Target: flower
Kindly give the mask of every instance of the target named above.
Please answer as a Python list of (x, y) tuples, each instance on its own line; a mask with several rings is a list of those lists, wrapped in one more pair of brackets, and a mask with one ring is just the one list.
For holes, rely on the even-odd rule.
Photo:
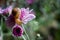
[(0, 6), (0, 14), (4, 13), (2, 12), (2, 8)]
[(22, 36), (23, 32), (23, 31), (22, 27), (16, 24), (17, 25), (13, 25), (15, 26), (12, 28), (13, 37), (14, 36), (18, 37), (16, 36)]
[[(21, 11), (17, 13), (19, 13), (19, 17), (15, 18), (16, 14), (15, 13), (17, 12), (12, 13), (14, 14), (9, 15), (9, 16), (6, 21), (7, 26), (11, 28), (12, 28), (12, 32), (13, 36), (19, 37), (17, 36), (22, 36), (23, 32), (23, 28), (22, 28), (20, 24), (19, 26), (19, 23), (23, 24), (21, 23), (26, 24), (28, 23), (28, 22), (32, 20), (36, 17), (33, 12), (33, 9), (29, 10), (29, 8), (24, 9), (26, 8), (22, 8), (18, 10)], [(15, 16), (14, 17), (14, 15), (15, 15)], [(22, 21), (23, 22), (21, 22), (21, 21)]]
[(7, 13), (11, 14), (11, 12), (13, 8), (13, 6), (8, 6), (7, 8), (3, 10), (3, 13)]
[(5, 20), (6, 24), (7, 27), (12, 28), (15, 24), (15, 20), (13, 15), (9, 15), (11, 16), (7, 17), (7, 20)]
[(33, 0), (26, 0), (26, 2), (29, 4), (31, 4), (35, 1)]
[(11, 12), (13, 8), (13, 6), (8, 6), (8, 7), (4, 9), (0, 8), (0, 14), (6, 14), (7, 13), (11, 14)]
[(33, 9), (29, 10), (29, 8), (24, 9), (26, 8), (22, 8), (21, 7), (20, 11), (19, 15), (20, 14), (19, 18), (15, 19), (13, 15), (12, 14), (8, 17), (6, 21), (7, 27), (12, 28), (15, 24), (15, 23), (19, 24), (23, 24), (21, 23), (25, 24), (29, 23), (28, 22), (32, 20), (36, 17), (33, 12)]
[(21, 19), (23, 23), (26, 24), (30, 21), (34, 19), (36, 17), (33, 13), (33, 9), (29, 10), (29, 8), (24, 9), (26, 8), (21, 8), (21, 12), (20, 21)]

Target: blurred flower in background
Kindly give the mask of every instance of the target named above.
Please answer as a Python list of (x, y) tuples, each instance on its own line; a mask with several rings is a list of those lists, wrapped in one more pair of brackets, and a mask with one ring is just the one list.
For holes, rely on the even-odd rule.
[(0, 6), (0, 14), (4, 13), (2, 12), (2, 8)]
[(13, 15), (9, 15), (7, 18), (7, 20), (5, 20), (6, 24), (6, 25), (8, 28), (12, 28), (15, 24), (15, 19)]
[(35, 1), (33, 0), (26, 0), (26, 2), (29, 4), (31, 4)]
[(2, 6), (0, 9), (0, 13), (3, 14), (8, 14), (9, 13), (10, 15), (13, 8), (12, 4), (11, 6), (6, 7), (8, 8), (2, 9)]

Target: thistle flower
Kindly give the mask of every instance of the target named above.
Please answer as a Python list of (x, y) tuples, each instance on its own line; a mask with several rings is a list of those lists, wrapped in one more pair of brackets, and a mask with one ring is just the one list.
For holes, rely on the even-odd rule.
[[(15, 15), (16, 14), (17, 16), (18, 12), (17, 15), (15, 11), (13, 14), (12, 16), (12, 14), (7, 18), (6, 23), (11, 29), (13, 27), (15, 23), (19, 24), (23, 24), (21, 23), (26, 24), (27, 24), (27, 23), (35, 18), (35, 15), (33, 13), (33, 9), (31, 10), (29, 10), (29, 8), (24, 9), (26, 8), (21, 8), (19, 11), (21, 12), (19, 16), (18, 15), (17, 19), (15, 19), (13, 15)], [(20, 19), (19, 20), (19, 18), (20, 18)]]
[[(20, 23), (18, 19), (19, 18), (19, 14), (17, 13), (18, 9), (17, 11), (14, 9), (13, 8), (11, 15), (8, 16), (6, 22), (7, 27), (12, 28), (15, 24), (16, 23), (20, 24), (18, 23)], [(16, 19), (16, 17), (17, 17), (17, 18)]]
[(26, 0), (26, 2), (29, 4), (31, 4), (35, 1), (33, 0)]
[(12, 11), (13, 7), (14, 6), (10, 6), (8, 7), (2, 11), (4, 12), (2, 13), (10, 13)]
[(12, 29), (13, 36), (17, 36), (15, 37), (19, 36), (22, 36), (23, 32), (23, 31), (22, 27), (16, 24)]
[(30, 21), (34, 19), (35, 17), (35, 15), (33, 13), (33, 9), (29, 10), (29, 8), (24, 9), (26, 8), (21, 8), (21, 12), (20, 21), (21, 19), (23, 23), (26, 24)]
[(8, 7), (4, 9), (0, 8), (0, 14), (6, 14), (7, 13), (11, 14), (11, 12), (13, 8), (13, 6), (8, 6)]
[(2, 8), (0, 6), (0, 14), (4, 13), (2, 12)]
[(6, 24), (8, 28), (12, 28), (15, 24), (15, 20), (13, 15), (9, 15), (11, 16), (7, 17), (7, 20), (5, 20)]
[[(6, 22), (7, 26), (11, 27), (12, 28), (12, 32), (14, 36), (22, 36), (23, 33), (23, 29), (22, 29), (21, 25), (19, 26), (19, 23), (21, 23), (21, 24), (24, 23), (24, 24), (27, 24), (29, 21), (33, 20), (35, 18), (35, 15), (33, 14), (33, 9), (32, 10), (29, 10), (29, 8), (26, 8), (26, 9), (25, 8), (22, 8), (19, 10), (20, 12), (18, 12), (16, 10), (12, 12), (12, 14), (7, 18)], [(19, 16), (18, 16), (18, 13), (21, 13), (21, 14), (19, 14)], [(15, 17), (17, 17), (15, 18)], [(20, 20), (22, 20), (20, 21)], [(22, 22), (21, 22), (22, 21)]]

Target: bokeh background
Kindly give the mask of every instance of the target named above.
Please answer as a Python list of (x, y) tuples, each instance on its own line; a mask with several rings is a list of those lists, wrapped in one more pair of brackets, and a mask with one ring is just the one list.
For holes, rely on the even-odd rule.
[[(9, 6), (10, 5), (14, 4), (16, 6), (20, 8), (26, 7), (24, 8), (30, 7), (28, 8), (33, 9), (36, 16), (36, 18), (28, 23), (29, 24), (24, 25), (25, 28), (30, 40), (60, 40), (60, 0), (0, 0), (0, 7), (4, 8), (3, 9)], [(20, 37), (17, 39), (17, 38), (12, 36), (10, 29), (7, 29), (6, 25), (5, 24), (4, 16), (2, 15), (0, 15), (0, 40), (18, 40), (18, 39), (21, 40), (25, 40), (21, 37)], [(28, 40), (28, 39), (25, 34), (26, 33), (23, 34), (26, 39)]]

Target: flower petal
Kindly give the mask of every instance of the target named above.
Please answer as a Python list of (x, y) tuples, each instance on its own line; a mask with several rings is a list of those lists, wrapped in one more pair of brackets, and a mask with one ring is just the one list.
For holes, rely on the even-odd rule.
[(3, 12), (1, 6), (0, 9), (0, 14), (4, 13)]
[(10, 15), (7, 19), (6, 21), (5, 19), (6, 24), (8, 28), (12, 28), (15, 24), (15, 20), (13, 16), (14, 15)]
[(31, 14), (27, 15), (25, 18), (24, 17), (22, 21), (24, 24), (28, 24), (27, 23), (35, 18), (35, 15)]
[(29, 4), (31, 4), (35, 1), (33, 0), (26, 0), (26, 2)]
[(21, 14), (20, 18), (24, 24), (26, 24), (30, 21), (35, 18), (35, 16), (32, 8), (32, 10), (29, 10), (29, 8), (24, 9), (26, 8), (22, 8), (21, 10)]
[(3, 9), (3, 13), (7, 13), (11, 14), (12, 8), (13, 10), (13, 6), (9, 6), (5, 9)]

